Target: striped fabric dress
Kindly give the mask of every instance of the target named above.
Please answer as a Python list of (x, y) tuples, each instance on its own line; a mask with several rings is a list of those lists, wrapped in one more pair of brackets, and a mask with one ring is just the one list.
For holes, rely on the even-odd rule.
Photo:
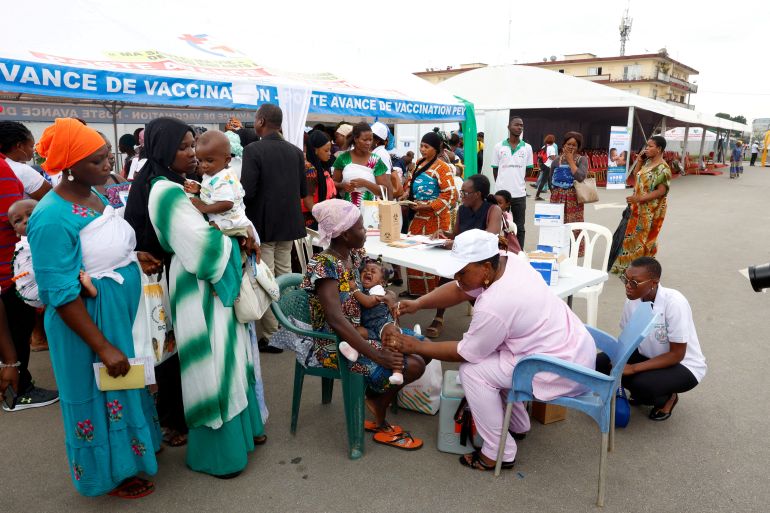
[(253, 360), (246, 326), (237, 321), (232, 306), (238, 294), (241, 280), (241, 260), (237, 242), (211, 227), (186, 196), (181, 186), (164, 179), (159, 179), (153, 184), (148, 203), (150, 218), (163, 250), (173, 254), (169, 271), (171, 309), (181, 368), (181, 377), (185, 417), (190, 430), (188, 438), (187, 465), (194, 470), (214, 475), (223, 475), (243, 470), (247, 462), (247, 453), (254, 449), (253, 437), (262, 435), (263, 427), (254, 390)]

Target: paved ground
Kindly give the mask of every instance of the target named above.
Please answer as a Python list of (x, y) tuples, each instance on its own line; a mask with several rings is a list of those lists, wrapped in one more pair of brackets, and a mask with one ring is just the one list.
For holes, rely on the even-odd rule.
[[(297, 436), (290, 436), (288, 427), (292, 380), (293, 355), (264, 356), (262, 363), (271, 415), (268, 428), (269, 443), (255, 451), (242, 477), (224, 482), (185, 469), (183, 449), (167, 449), (160, 455), (156, 494), (136, 502), (105, 498), (89, 499), (77, 496), (69, 480), (58, 407), (0, 415), (0, 451), (3, 512), (106, 511), (314, 511), (475, 511), (488, 510), (557, 512), (594, 511), (600, 437), (595, 425), (585, 416), (571, 411), (566, 421), (546, 426), (535, 423), (531, 433), (520, 445), (516, 470), (498, 477), (461, 468), (456, 457), (436, 451), (437, 418), (402, 411), (394, 419), (425, 439), (425, 449), (410, 454), (367, 442), (365, 458), (354, 462), (346, 459), (344, 426), (338, 389), (331, 406), (320, 405), (320, 384), (307, 379)], [(681, 290), (690, 300), (709, 370), (703, 384), (683, 396), (670, 421), (659, 423), (648, 421), (643, 410), (633, 409), (630, 426), (618, 432), (615, 452), (610, 454), (605, 512), (767, 511), (770, 502), (768, 424), (768, 296), (755, 293), (737, 270), (770, 260), (770, 210), (766, 207), (770, 169), (747, 168), (744, 177), (734, 182), (726, 176), (689, 176), (674, 180), (668, 214), (660, 240), (664, 285)], [(621, 283), (612, 276), (600, 300), (599, 326), (615, 333), (624, 298)], [(586, 208), (586, 220), (615, 228), (625, 197), (624, 191), (601, 191), (601, 203)], [(41, 386), (54, 386), (47, 353), (33, 355), (32, 370)], [(469, 321), (463, 306), (449, 314), (446, 339), (457, 339)], [(528, 225), (528, 248), (536, 238), (536, 230)], [(576, 312), (585, 315), (585, 303), (576, 300)], [(426, 326), (429, 315), (414, 316)]]

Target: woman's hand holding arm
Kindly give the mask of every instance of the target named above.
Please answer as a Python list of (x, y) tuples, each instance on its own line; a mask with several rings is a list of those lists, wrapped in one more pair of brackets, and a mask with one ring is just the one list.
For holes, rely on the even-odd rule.
[(431, 292), (414, 300), (403, 300), (399, 302), (398, 309), (401, 315), (405, 314), (414, 313), (423, 309), (430, 309), (447, 308), (469, 300), (474, 298), (464, 293), (454, 280), (438, 287)]
[(384, 346), (395, 350), (405, 354), (416, 354), (427, 358), (436, 359), (443, 361), (460, 362), (466, 361), (457, 353), (458, 342), (453, 341), (441, 342), (422, 342), (413, 337), (399, 333), (392, 333), (387, 335), (383, 343)]

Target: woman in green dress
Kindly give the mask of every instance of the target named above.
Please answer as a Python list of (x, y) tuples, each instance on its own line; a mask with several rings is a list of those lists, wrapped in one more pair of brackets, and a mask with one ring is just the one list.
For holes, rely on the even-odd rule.
[[(237, 240), (226, 236), (209, 224), (188, 199), (182, 185), (161, 177), (154, 179), (148, 176), (151, 186), (148, 202), (149, 217), (163, 251), (172, 255), (169, 270), (170, 297), (173, 322), (180, 364), (185, 419), (188, 427), (187, 465), (193, 470), (222, 478), (235, 477), (247, 466), (247, 454), (254, 449), (254, 445), (264, 442), (263, 425), (254, 388), (255, 380), (250, 341), (246, 326), (237, 320), (232, 306), (239, 292), (242, 275), (240, 248)], [(253, 250), (256, 242), (252, 237), (248, 249)]]

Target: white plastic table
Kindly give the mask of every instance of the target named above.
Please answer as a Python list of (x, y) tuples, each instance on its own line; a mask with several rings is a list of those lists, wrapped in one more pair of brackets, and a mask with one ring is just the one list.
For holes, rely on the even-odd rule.
[[(372, 257), (381, 257), (383, 261), (438, 275), (437, 265), (449, 258), (450, 251), (437, 247), (394, 248), (379, 240), (379, 236), (368, 236), (364, 248), (367, 254)], [(585, 287), (602, 283), (608, 279), (608, 274), (604, 271), (579, 267), (571, 267), (569, 276), (560, 276), (556, 285), (549, 287), (558, 297), (570, 299), (572, 295)], [(443, 276), (450, 279), (454, 276)]]

